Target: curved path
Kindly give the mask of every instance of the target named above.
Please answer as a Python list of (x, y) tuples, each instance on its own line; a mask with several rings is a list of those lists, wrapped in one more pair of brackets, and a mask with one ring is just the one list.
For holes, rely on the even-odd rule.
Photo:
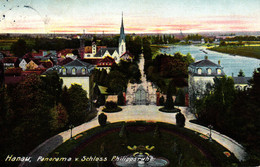
[[(106, 113), (108, 118), (108, 122), (115, 123), (113, 122), (128, 121), (135, 121), (139, 120), (170, 123), (171, 124), (176, 124), (175, 117), (176, 113), (163, 113), (157, 110), (161, 107), (153, 105), (137, 105), (135, 106), (123, 106), (123, 111), (116, 113)], [(30, 152), (28, 156), (32, 157), (32, 162), (28, 163), (29, 162), (23, 162), (18, 166), (21, 167), (29, 166), (33, 167), (37, 166), (41, 162), (37, 162), (37, 158), (40, 156), (45, 157), (50, 153), (56, 148), (70, 138), (70, 130), (67, 130), (50, 138)], [(246, 154), (243, 147), (238, 143), (232, 139), (216, 131), (212, 130), (212, 138), (229, 150), (231, 152), (241, 161), (245, 160)], [(206, 135), (209, 133), (209, 129), (205, 127), (195, 124), (189, 122), (189, 120), (194, 119), (194, 117), (189, 111), (188, 113), (187, 107), (180, 107), (181, 111), (185, 115), (186, 119), (185, 127), (187, 128)], [(73, 136), (90, 129), (99, 126), (98, 122), (97, 117), (90, 121), (79, 126), (78, 126), (73, 129)], [(99, 110), (103, 109), (101, 107)], [(101, 113), (101, 111), (98, 112)]]

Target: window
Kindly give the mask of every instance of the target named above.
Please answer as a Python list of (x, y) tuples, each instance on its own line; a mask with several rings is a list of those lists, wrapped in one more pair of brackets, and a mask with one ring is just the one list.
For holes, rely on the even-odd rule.
[(82, 75), (86, 75), (86, 69), (84, 68), (82, 68)]
[(221, 73), (221, 69), (217, 69), (217, 74), (220, 75)]
[(211, 75), (212, 71), (211, 68), (208, 68), (207, 70), (209, 75)]
[(199, 68), (198, 70), (198, 74), (201, 75), (202, 73), (202, 69)]
[(66, 68), (63, 68), (62, 73), (64, 75), (66, 75)]
[(76, 69), (74, 67), (72, 70), (72, 75), (76, 75)]

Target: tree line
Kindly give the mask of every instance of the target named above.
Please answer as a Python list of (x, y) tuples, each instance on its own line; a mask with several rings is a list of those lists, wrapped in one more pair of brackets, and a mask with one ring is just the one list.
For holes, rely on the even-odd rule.
[(33, 74), (28, 76), (22, 81), (16, 85), (9, 85), (6, 87), (1, 87), (0, 94), (1, 98), (0, 99), (1, 104), (0, 109), (0, 129), (2, 136), (0, 140), (1, 148), (1, 158), (3, 158), (9, 154), (16, 154), (16, 156), (25, 156), (35, 147), (45, 140), (61, 131), (66, 130), (70, 124), (76, 126), (85, 122), (96, 116), (95, 113), (90, 111), (88, 103), (87, 92), (79, 85), (73, 85), (69, 88), (62, 88), (63, 81), (59, 77), (57, 73), (56, 73), (43, 77)]
[(233, 79), (229, 77), (215, 78), (214, 81), (214, 85), (206, 91), (203, 97), (196, 101), (195, 106), (196, 113), (200, 124), (209, 125), (209, 124), (213, 125), (215, 129), (233, 138), (245, 146), (249, 155), (247, 165), (253, 166), (258, 165), (260, 161), (259, 157), (260, 153), (259, 143), (260, 131), (259, 133), (260, 107), (260, 99), (259, 101), (260, 93), (260, 68), (253, 73), (253, 78), (250, 82), (251, 88), (247, 90), (236, 90), (234, 87), (234, 83)]

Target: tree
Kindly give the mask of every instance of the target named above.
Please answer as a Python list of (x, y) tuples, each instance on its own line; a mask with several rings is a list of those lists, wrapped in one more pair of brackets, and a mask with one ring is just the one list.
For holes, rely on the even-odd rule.
[(184, 115), (180, 112), (178, 112), (175, 117), (176, 119), (176, 125), (179, 127), (184, 127), (185, 125), (185, 119)]
[(15, 55), (21, 58), (22, 57), (26, 54), (29, 50), (27, 46), (26, 41), (22, 39), (19, 39), (18, 41), (12, 44), (11, 49), (11, 50), (14, 54)]
[(105, 126), (106, 125), (107, 117), (104, 113), (101, 113), (98, 117), (98, 121), (100, 125), (101, 126)]
[(96, 104), (97, 107), (105, 105), (105, 95), (101, 94), (98, 96), (98, 98)]
[(12, 135), (11, 140), (14, 140), (18, 146), (18, 148), (22, 148), (19, 151), (23, 152), (23, 149), (29, 146), (25, 143), (30, 142), (32, 146), (31, 147), (35, 146), (41, 138), (45, 138), (46, 135), (50, 134), (50, 126), (49, 126), (51, 103), (46, 92), (41, 88), (42, 82), (39, 76), (33, 74), (28, 76), (25, 80), (19, 83), (12, 93), (12, 97), (11, 102), (12, 106), (12, 110), (14, 113), (13, 123)]
[(112, 92), (117, 93), (124, 91), (124, 88), (125, 90), (127, 84), (127, 80), (124, 74), (118, 71), (111, 71), (109, 74), (108, 79), (109, 77), (109, 88), (110, 88)]
[(107, 101), (105, 105), (106, 109), (107, 109), (111, 110), (109, 109), (115, 109), (119, 106), (116, 105), (118, 104), (112, 101), (108, 101), (108, 103)]
[(164, 105), (164, 96), (161, 96), (159, 99), (159, 105), (162, 106)]
[(127, 136), (126, 127), (125, 123), (123, 123), (123, 127), (122, 125), (119, 135), (120, 138), (125, 137)]
[(159, 127), (160, 126), (156, 125), (153, 136), (155, 138), (160, 138), (161, 137), (161, 133), (159, 129)]
[(67, 112), (64, 106), (60, 103), (58, 105), (51, 109), (50, 114), (51, 114), (50, 127), (53, 130), (57, 130), (62, 128), (66, 125), (68, 121), (68, 117)]
[(46, 75), (45, 77), (41, 77), (42, 83), (42, 89), (46, 91), (49, 95), (51, 97), (49, 97), (53, 103), (53, 105), (51, 106), (57, 105), (61, 100), (62, 89), (63, 81), (55, 71), (54, 73)]
[(88, 110), (87, 112), (88, 107), (88, 103), (87, 92), (84, 90), (83, 90), (81, 85), (74, 84), (68, 89), (68, 93), (69, 99), (68, 104), (66, 107), (69, 116), (69, 120), (70, 124), (78, 125), (85, 122), (88, 116)]
[(227, 46), (227, 43), (225, 41), (221, 41), (219, 45), (220, 46)]
[(176, 98), (175, 103), (176, 105), (183, 106), (185, 105), (185, 94), (183, 90), (182, 89), (178, 89)]
[(172, 96), (174, 92), (175, 94), (176, 92), (176, 88), (173, 82), (171, 82), (168, 86), (167, 94), (167, 98), (165, 104), (165, 109), (172, 110), (170, 109), (174, 109), (174, 104)]
[(239, 77), (245, 77), (245, 75), (242, 69), (240, 69), (238, 76)]
[(79, 51), (76, 49), (75, 48), (72, 52), (74, 56), (75, 55), (78, 57), (76, 58), (80, 58)]
[(125, 97), (123, 96), (123, 92), (120, 92), (118, 95), (118, 105), (122, 105), (120, 106), (125, 105)]

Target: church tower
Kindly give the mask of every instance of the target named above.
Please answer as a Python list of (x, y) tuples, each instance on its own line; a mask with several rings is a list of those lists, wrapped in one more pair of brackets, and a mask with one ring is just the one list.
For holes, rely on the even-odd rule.
[(126, 52), (126, 46), (125, 35), (124, 31), (123, 16), (123, 12), (122, 14), (122, 18), (120, 31), (119, 46), (118, 45), (119, 49), (118, 47), (119, 55), (120, 56)]

